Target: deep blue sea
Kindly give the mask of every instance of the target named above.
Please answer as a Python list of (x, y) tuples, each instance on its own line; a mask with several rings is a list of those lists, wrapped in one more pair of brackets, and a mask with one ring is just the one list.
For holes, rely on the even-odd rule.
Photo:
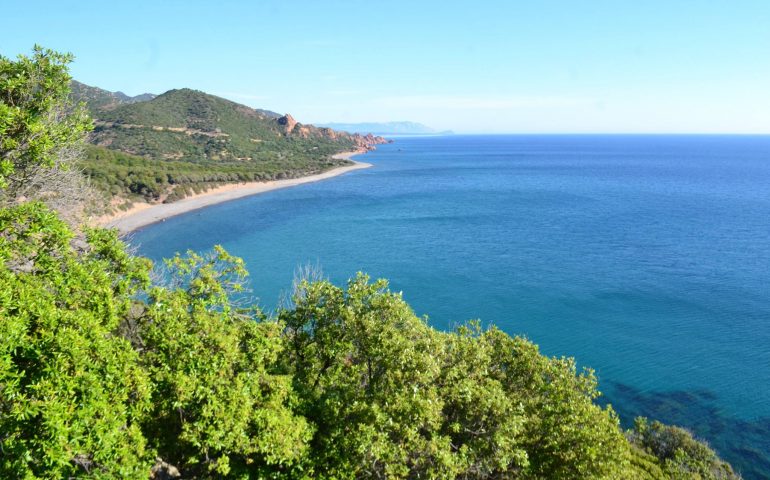
[(444, 329), (475, 318), (532, 339), (548, 355), (574, 356), (580, 365), (595, 368), (605, 400), (611, 402), (627, 425), (638, 414), (685, 426), (706, 440), (750, 479), (770, 478), (770, 136), (451, 136), (399, 138), (358, 159), (376, 166), (333, 179), (238, 200), (180, 216), (138, 231), (131, 240), (143, 255), (158, 259), (186, 249), (207, 250), (217, 243), (245, 259), (251, 273), (251, 287), (266, 309), (274, 308), (282, 292), (288, 290), (298, 265), (320, 265), (325, 275), (339, 284), (359, 271), (390, 279), (393, 290), (401, 291), (418, 314), (427, 314), (432, 325)]

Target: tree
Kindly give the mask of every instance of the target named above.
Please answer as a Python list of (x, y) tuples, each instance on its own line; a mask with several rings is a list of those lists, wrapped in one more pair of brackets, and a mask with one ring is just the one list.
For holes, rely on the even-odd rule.
[(20, 200), (45, 199), (60, 212), (68, 212), (88, 198), (90, 193), (82, 177), (73, 167), (80, 154), (86, 133), (93, 127), (83, 105), (73, 105), (69, 98), (71, 77), (68, 72), (68, 65), (73, 59), (72, 55), (58, 53), (35, 45), (31, 56), (19, 55), (16, 61), (0, 56), (0, 202), (8, 206)]
[(422, 319), (417, 318), (400, 296), (387, 291), (385, 281), (370, 283), (366, 276), (359, 276), (342, 289), (324, 281), (301, 283), (294, 300), (295, 307), (282, 311), (279, 318), (286, 324), (287, 355), (285, 359), (294, 376), (294, 383), (300, 399), (300, 412), (315, 424), (316, 430), (312, 443), (311, 463), (319, 478), (452, 478), (456, 472), (453, 458), (449, 452), (449, 439), (438, 432), (442, 416), (442, 407), (434, 381), (439, 373), (440, 360), (434, 355), (440, 346), (434, 333)]
[(249, 472), (261, 478), (289, 469), (303, 458), (311, 431), (305, 419), (294, 414), (291, 407), (296, 401), (290, 378), (275, 367), (283, 349), (280, 326), (273, 321), (261, 321), (259, 310), (239, 310), (230, 303), (229, 294), (240, 290), (245, 271), (242, 260), (232, 257), (218, 247), (213, 255), (206, 257), (191, 252), (186, 256), (178, 256), (168, 262), (171, 285), (152, 288), (143, 312), (138, 316), (138, 342), (142, 351), (142, 362), (153, 380), (152, 409), (144, 424), (150, 442), (164, 460), (178, 467), (186, 478), (239, 478)]
[(0, 210), (0, 478), (66, 478), (93, 475), (103, 478), (146, 478), (152, 461), (139, 423), (149, 406), (150, 382), (129, 342), (115, 332), (127, 311), (131, 295), (148, 280), (148, 261), (128, 256), (114, 232), (91, 229), (77, 251), (72, 245), (73, 235), (69, 228), (48, 209), (35, 202)]
[(574, 478), (597, 479), (629, 478), (629, 446), (612, 411), (595, 406), (596, 382), (591, 372), (576, 374), (574, 360), (544, 358), (533, 344), (521, 338), (513, 338), (496, 329), (482, 330), (478, 323), (470, 323), (454, 332), (441, 333), (431, 328), (410, 309), (400, 296), (388, 291), (385, 281), (371, 282), (361, 274), (342, 289), (324, 281), (300, 284), (292, 306), (279, 314), (286, 327), (287, 365), (294, 374), (295, 387), (300, 399), (300, 412), (316, 426), (311, 455), (313, 466), (321, 477), (352, 478), (570, 479)]

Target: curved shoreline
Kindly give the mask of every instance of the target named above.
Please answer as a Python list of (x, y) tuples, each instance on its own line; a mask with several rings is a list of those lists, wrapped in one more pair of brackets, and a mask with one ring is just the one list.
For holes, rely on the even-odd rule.
[(101, 226), (109, 228), (117, 228), (121, 234), (126, 234), (145, 226), (160, 222), (175, 216), (224, 202), (271, 191), (323, 180), (341, 175), (352, 171), (372, 167), (369, 163), (354, 161), (351, 157), (366, 152), (359, 150), (335, 154), (332, 158), (352, 160), (354, 164), (349, 166), (338, 167), (328, 171), (313, 175), (290, 179), (261, 182), (253, 182), (223, 185), (199, 194), (193, 195), (172, 203), (164, 204), (154, 204), (142, 203), (136, 204), (126, 211), (98, 219), (95, 223)]

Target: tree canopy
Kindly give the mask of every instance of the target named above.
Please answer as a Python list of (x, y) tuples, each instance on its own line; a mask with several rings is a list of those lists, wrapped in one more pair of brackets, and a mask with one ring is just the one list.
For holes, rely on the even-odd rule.
[(54, 167), (67, 149), (78, 146), (92, 126), (84, 105), (73, 105), (69, 98), (69, 83), (71, 78), (67, 67), (74, 57), (35, 46), (31, 56), (20, 55), (16, 61), (0, 56), (0, 191), (10, 196), (21, 186), (29, 182), (31, 177), (38, 167)]

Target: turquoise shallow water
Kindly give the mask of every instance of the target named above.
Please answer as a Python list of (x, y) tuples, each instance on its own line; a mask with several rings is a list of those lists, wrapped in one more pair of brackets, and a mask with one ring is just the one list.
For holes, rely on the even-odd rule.
[(546, 354), (575, 356), (580, 364), (596, 368), (601, 389), (627, 422), (641, 414), (690, 427), (742, 470), (746, 479), (770, 478), (770, 137), (738, 136), (449, 136), (399, 139), (361, 158), (376, 167), (326, 181), (230, 202), (181, 216), (139, 231), (131, 237), (142, 253), (156, 260), (187, 249), (205, 250), (218, 243), (245, 259), (252, 274), (251, 286), (266, 308), (273, 308), (299, 265), (317, 263), (332, 280), (340, 283), (360, 270), (391, 280), (392, 289), (401, 290), (418, 314), (427, 314), (435, 327), (446, 328), (472, 317), (533, 339)]

